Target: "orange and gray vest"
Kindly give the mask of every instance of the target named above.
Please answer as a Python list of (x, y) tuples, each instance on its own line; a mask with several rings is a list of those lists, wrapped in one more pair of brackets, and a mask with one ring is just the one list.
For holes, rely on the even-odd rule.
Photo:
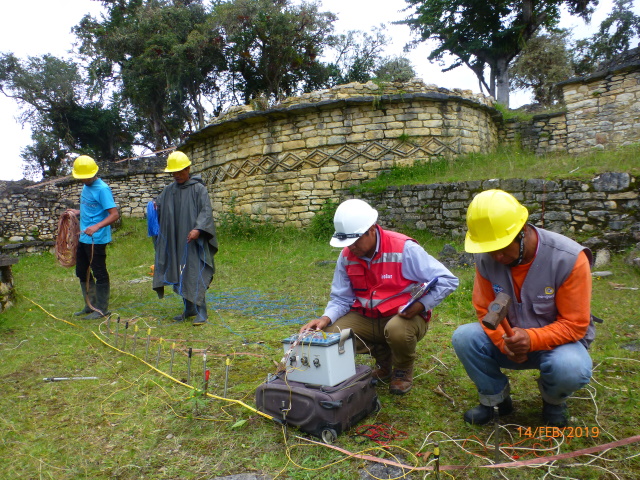
[[(592, 253), (589, 249), (562, 235), (542, 229), (536, 229), (539, 241), (538, 251), (531, 265), (521, 288), (521, 302), (517, 302), (513, 286), (510, 268), (493, 260), (489, 254), (476, 254), (475, 258), (477, 267), (480, 274), (491, 282), (495, 293), (502, 291), (510, 296), (512, 301), (508, 314), (509, 321), (513, 327), (528, 328), (537, 328), (545, 326), (556, 321), (558, 312), (555, 302), (555, 296), (558, 289), (565, 281), (572, 272), (578, 256), (581, 251), (585, 251), (591, 265), (593, 261)], [(595, 337), (595, 328), (592, 318), (585, 336), (579, 341), (588, 347)]]
[(346, 259), (345, 266), (346, 272), (350, 280), (356, 298), (351, 308), (371, 318), (391, 316), (397, 313), (399, 307), (406, 304), (411, 299), (411, 289), (417, 282), (406, 279), (402, 274), (403, 249), (406, 241), (416, 241), (408, 236), (376, 227), (380, 242), (379, 250), (369, 264), (364, 260), (352, 254), (348, 247), (344, 248), (342, 254)]

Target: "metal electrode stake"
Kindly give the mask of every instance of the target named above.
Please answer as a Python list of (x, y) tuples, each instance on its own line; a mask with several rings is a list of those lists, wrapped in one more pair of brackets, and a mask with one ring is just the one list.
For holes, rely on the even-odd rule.
[(149, 326), (148, 330), (148, 334), (146, 343), (145, 356), (145, 361), (148, 361), (148, 356), (150, 344), (151, 333), (151, 329)]
[(439, 480), (439, 472), (440, 454), (439, 443), (435, 441), (434, 445), (434, 449), (433, 451), (435, 463), (434, 464), (434, 472), (436, 480)]
[(138, 331), (139, 329), (137, 324), (135, 324), (134, 327), (133, 347), (132, 353), (135, 357), (136, 345), (137, 347), (137, 341)]
[(207, 371), (206, 364), (207, 357), (206, 354), (206, 349), (203, 353), (203, 378), (206, 374), (206, 369)]
[(206, 367), (206, 349), (203, 353), (203, 368), (204, 388), (204, 397), (206, 400), (206, 389), (208, 384), (209, 372)]
[(42, 379), (44, 380), (42, 381), (49, 382), (63, 381), (78, 380), (96, 380), (99, 378), (97, 377), (47, 377)]
[(171, 348), (170, 367), (169, 371), (169, 375), (172, 376), (172, 372), (174, 360), (175, 348), (175, 342), (173, 342)]
[(114, 344), (117, 349), (118, 346), (118, 340), (119, 332), (120, 318), (118, 317), (116, 325), (115, 335), (115, 339)]
[(223, 395), (225, 399), (227, 396), (228, 378), (230, 363), (230, 362), (228, 354), (226, 357), (225, 374), (224, 394)]
[(192, 349), (191, 347), (190, 347), (188, 351), (187, 373), (187, 382), (188, 386), (190, 384), (191, 370)]
[(124, 338), (122, 350), (125, 351), (126, 351), (127, 335), (129, 324), (129, 323), (130, 322), (126, 321), (125, 326)]
[(155, 367), (158, 368), (161, 351), (162, 345), (162, 338), (159, 339), (157, 355), (156, 360)]
[(495, 426), (494, 437), (495, 448), (494, 451), (494, 459), (496, 463), (499, 463), (499, 456), (500, 452), (499, 445), (499, 407), (494, 405), (493, 409)]
[(209, 380), (210, 376), (210, 371), (208, 370), (206, 370), (205, 375), (204, 392), (203, 390), (204, 395), (203, 395), (205, 402), (207, 398), (207, 393)]

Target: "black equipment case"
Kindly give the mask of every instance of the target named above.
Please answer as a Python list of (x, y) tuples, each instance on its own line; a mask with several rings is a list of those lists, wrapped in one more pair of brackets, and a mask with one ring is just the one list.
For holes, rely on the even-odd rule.
[(332, 387), (306, 384), (286, 379), (283, 372), (260, 385), (256, 391), (256, 405), (258, 410), (271, 415), (274, 419), (297, 427), (302, 431), (320, 438), (327, 443), (332, 443), (338, 435), (352, 427), (372, 412), (378, 412), (381, 407), (375, 388), (377, 382), (372, 376), (371, 367), (357, 364), (355, 375)]

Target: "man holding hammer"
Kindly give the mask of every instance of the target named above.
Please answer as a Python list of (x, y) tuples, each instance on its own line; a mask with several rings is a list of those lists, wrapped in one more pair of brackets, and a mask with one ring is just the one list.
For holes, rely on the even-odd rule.
[(485, 424), (494, 418), (494, 407), (498, 407), (498, 415), (507, 415), (513, 411), (509, 380), (501, 369), (523, 370), (536, 368), (540, 373), (538, 384), (543, 403), (542, 418), (547, 425), (565, 427), (568, 421), (566, 399), (589, 382), (592, 368), (588, 347), (596, 335), (590, 310), (592, 254), (589, 250), (565, 236), (527, 224), (528, 212), (512, 195), (500, 190), (488, 190), (476, 195), (467, 211), (466, 251), (475, 254), (476, 272), (473, 293), (473, 303), (480, 322), (459, 326), (454, 333), (452, 341), (455, 352), (478, 389), (480, 404), (464, 413), (464, 421), (473, 424)]

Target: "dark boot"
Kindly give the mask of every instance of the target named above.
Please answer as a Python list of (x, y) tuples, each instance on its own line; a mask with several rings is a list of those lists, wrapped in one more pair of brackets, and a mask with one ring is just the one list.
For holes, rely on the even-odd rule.
[(95, 283), (92, 281), (89, 282), (89, 287), (87, 290), (87, 282), (83, 280), (80, 280), (81, 289), (85, 305), (83, 309), (79, 311), (74, 313), (74, 316), (81, 316), (89, 314), (93, 311), (90, 306), (95, 303)]
[(560, 404), (551, 404), (543, 400), (543, 408), (542, 412), (544, 423), (550, 426), (562, 428), (567, 426), (568, 422), (568, 417), (567, 406), (565, 402), (563, 402)]
[(197, 313), (195, 317), (191, 323), (195, 326), (199, 326), (203, 325), (207, 323), (208, 315), (206, 306), (206, 302), (202, 305), (197, 305), (193, 304)]
[[(483, 425), (494, 419), (494, 410), (492, 406), (487, 406), (480, 404), (464, 413), (464, 420), (468, 423), (478, 425)], [(508, 395), (502, 402), (498, 404), (498, 412), (500, 416), (504, 416), (513, 412), (512, 398)]]
[(92, 313), (84, 318), (88, 320), (93, 320), (103, 318), (111, 313), (108, 309), (109, 304), (110, 290), (110, 283), (104, 284), (95, 284), (96, 294), (96, 300), (93, 306), (95, 310)]
[(398, 395), (403, 395), (407, 393), (411, 390), (413, 383), (413, 366), (403, 369), (397, 368), (393, 370), (393, 377), (391, 381), (389, 389), (390, 393)]
[(375, 367), (372, 372), (372, 377), (380, 381), (388, 381), (391, 377), (392, 373), (392, 369), (391, 362), (385, 363), (377, 362)]
[(193, 303), (183, 298), (184, 310), (180, 315), (173, 317), (173, 322), (181, 322), (185, 320), (198, 314), (197, 306)]

